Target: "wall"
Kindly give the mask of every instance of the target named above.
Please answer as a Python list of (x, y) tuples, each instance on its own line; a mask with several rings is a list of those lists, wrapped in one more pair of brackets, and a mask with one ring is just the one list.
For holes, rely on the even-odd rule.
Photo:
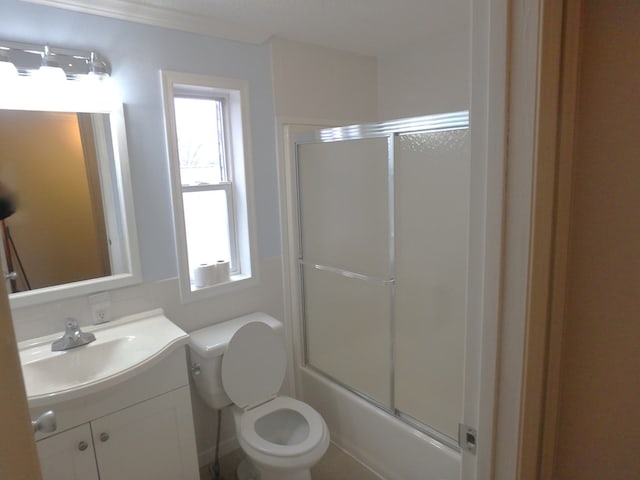
[(640, 417), (638, 410), (640, 395), (638, 379), (640, 325), (638, 318), (640, 308), (640, 218), (638, 211), (640, 204), (640, 141), (638, 135), (638, 121), (640, 109), (640, 34), (640, 3), (626, 0), (591, 0), (582, 2), (584, 16), (576, 133), (576, 146), (568, 256), (566, 306), (560, 379), (559, 417), (554, 479), (627, 479), (640, 477)]
[(320, 121), (335, 121), (341, 124), (362, 123), (376, 120), (377, 114), (377, 63), (376, 58), (303, 43), (274, 38), (271, 43), (275, 113), (280, 118), (310, 119)]
[(395, 52), (382, 55), (378, 59), (378, 111), (380, 120), (386, 120), (469, 109), (470, 95), (470, 15), (465, 18), (457, 18), (455, 23), (447, 30), (434, 36), (431, 41)]
[[(269, 45), (257, 46), (25, 3), (15, 0), (3, 0), (0, 38), (24, 42), (50, 43), (55, 46), (84, 49), (96, 49), (109, 59), (113, 68), (113, 78), (124, 104), (135, 210), (144, 282), (139, 286), (113, 291), (111, 295), (113, 317), (163, 307), (168, 317), (187, 331), (253, 311), (264, 311), (278, 318), (283, 318), (277, 174), (275, 151), (275, 130)], [(168, 164), (165, 141), (159, 69), (166, 69), (244, 79), (249, 82), (253, 160), (260, 283), (255, 288), (186, 305), (179, 303)], [(62, 330), (63, 318), (75, 315), (83, 325), (89, 323), (88, 297), (78, 297), (71, 300), (15, 310), (13, 314), (17, 339), (25, 339)], [(215, 436), (215, 417), (193, 391), (192, 395), (197, 439), (202, 461), (209, 461)], [(223, 449), (235, 447), (231, 418), (225, 415), (223, 422)]]

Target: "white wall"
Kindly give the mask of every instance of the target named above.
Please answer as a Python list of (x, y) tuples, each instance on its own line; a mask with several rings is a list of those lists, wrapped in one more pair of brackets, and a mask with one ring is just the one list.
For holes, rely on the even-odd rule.
[(378, 58), (378, 111), (380, 120), (386, 120), (469, 109), (470, 93), (470, 22), (468, 18), (458, 20), (460, 24), (459, 28), (452, 27), (446, 34), (434, 36), (431, 41), (390, 54), (386, 54)]
[(307, 44), (274, 38), (270, 41), (272, 62), (275, 114), (280, 118), (338, 121), (342, 124), (373, 122), (377, 117), (377, 63), (375, 58)]

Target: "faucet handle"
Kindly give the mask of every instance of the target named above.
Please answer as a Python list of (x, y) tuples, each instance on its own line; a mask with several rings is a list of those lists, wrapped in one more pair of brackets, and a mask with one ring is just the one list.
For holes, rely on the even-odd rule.
[(58, 339), (53, 342), (51, 347), (52, 351), (57, 351), (66, 350), (88, 344), (96, 340), (96, 338), (94, 334), (90, 332), (82, 332), (78, 324), (77, 319), (71, 318), (66, 318), (65, 322), (66, 324), (65, 331), (61, 338)]
[(65, 327), (68, 329), (78, 329), (79, 327), (78, 320), (74, 318), (70, 317), (67, 317), (65, 320)]

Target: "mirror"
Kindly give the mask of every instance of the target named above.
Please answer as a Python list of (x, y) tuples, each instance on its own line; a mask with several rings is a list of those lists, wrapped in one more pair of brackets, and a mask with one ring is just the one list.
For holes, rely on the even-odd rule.
[[(66, 97), (72, 95), (67, 104), (60, 97), (48, 104), (25, 103), (22, 108), (14, 102), (10, 105), (0, 103), (0, 194), (8, 192), (14, 204), (15, 212), (0, 222), (0, 261), (13, 308), (62, 299), (129, 285), (141, 281), (135, 231), (122, 108), (118, 104), (98, 105), (81, 101), (73, 95), (73, 82), (66, 81)], [(101, 81), (94, 88), (106, 88)]]

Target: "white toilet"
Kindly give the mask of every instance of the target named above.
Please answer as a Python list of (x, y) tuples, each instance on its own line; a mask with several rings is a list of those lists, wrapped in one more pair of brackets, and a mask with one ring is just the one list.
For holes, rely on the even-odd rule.
[[(286, 354), (282, 337), (283, 329), (281, 322), (263, 313), (254, 313), (195, 331), (190, 334), (190, 352), (195, 384), (200, 395), (211, 408), (218, 409), (234, 404), (232, 408), (237, 437), (241, 447), (258, 473), (260, 480), (311, 480), (310, 468), (325, 454), (329, 444), (329, 433), (325, 422), (318, 412), (308, 405), (293, 398), (277, 395), (286, 374)], [(238, 472), (239, 480), (254, 478), (242, 467)]]

